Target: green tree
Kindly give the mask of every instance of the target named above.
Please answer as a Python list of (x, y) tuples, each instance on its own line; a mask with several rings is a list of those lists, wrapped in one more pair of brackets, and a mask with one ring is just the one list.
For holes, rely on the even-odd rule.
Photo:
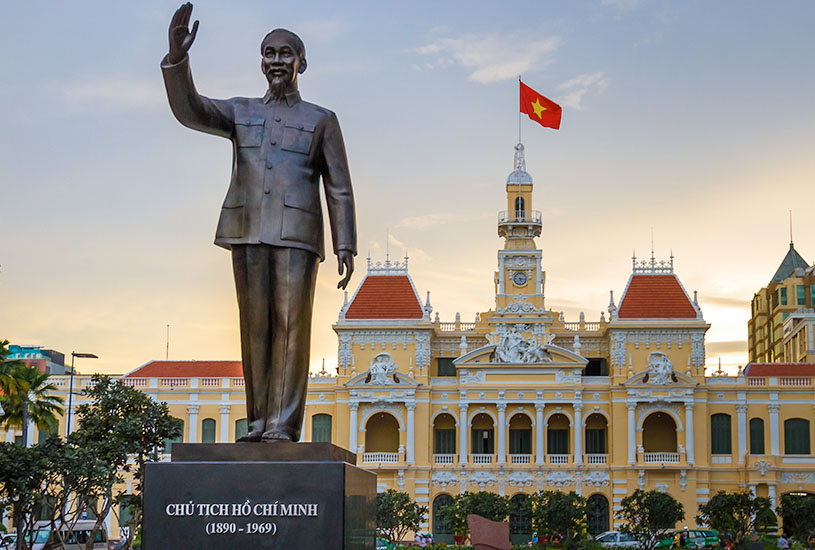
[(391, 542), (401, 542), (407, 533), (417, 531), (428, 508), (417, 504), (407, 493), (389, 489), (378, 494), (376, 499), (377, 511), (376, 530), (378, 536), (386, 538)]
[(664, 539), (668, 532), (675, 527), (676, 523), (683, 520), (685, 516), (682, 504), (668, 494), (653, 490), (647, 492), (638, 489), (632, 494), (624, 498), (621, 503), (622, 510), (616, 517), (626, 522), (619, 531), (630, 535), (639, 541), (639, 549), (644, 550), (652, 550), (660, 540)]
[(755, 531), (760, 530), (764, 527), (763, 523), (769, 520), (764, 510), (770, 510), (771, 505), (769, 499), (761, 497), (753, 497), (749, 491), (729, 493), (720, 491), (707, 502), (699, 506), (699, 514), (696, 518), (699, 523), (707, 525), (721, 533), (728, 533), (736, 549), (744, 550), (750, 547), (748, 536)]
[(784, 494), (781, 499), (781, 505), (777, 508), (777, 512), (782, 519), (784, 531), (801, 544), (806, 544), (809, 548), (813, 547), (810, 541), (815, 535), (815, 501), (815, 496), (811, 495), (791, 494)]
[(567, 545), (571, 545), (575, 540), (582, 540), (582, 534), (586, 529), (587, 500), (573, 491), (566, 493), (555, 491), (545, 491), (531, 497), (532, 508), (531, 512), (533, 529), (540, 535), (562, 535)]
[(495, 493), (485, 491), (479, 492), (472, 492), (468, 491), (455, 496), (450, 504), (440, 509), (439, 513), (442, 520), (450, 526), (456, 535), (465, 535), (469, 533), (469, 529), (466, 517), (472, 513), (493, 521), (506, 521), (511, 511), (510, 499)]
[(17, 363), (7, 369), (0, 377), (0, 388), (3, 394), (2, 406), (5, 412), (1, 422), (8, 427), (23, 427), (25, 414), (40, 430), (55, 434), (58, 426), (58, 416), (63, 414), (62, 404), (64, 400), (55, 394), (57, 387), (48, 381), (49, 375), (45, 373), (41, 373), (34, 367), (29, 367), (22, 363), (12, 362)]
[[(96, 533), (115, 504), (129, 506), (133, 512), (128, 543), (129, 546), (141, 521), (143, 507), (142, 494), (145, 463), (158, 460), (165, 440), (181, 437), (182, 432), (181, 421), (172, 417), (166, 404), (155, 402), (147, 395), (107, 376), (95, 375), (90, 386), (83, 391), (91, 402), (77, 407), (78, 429), (69, 436), (69, 443), (85, 455), (92, 457), (79, 471), (74, 473), (71, 481), (78, 501), (92, 510), (97, 518), (93, 533), (86, 546), (87, 550), (91, 550)], [(114, 495), (113, 486), (122, 481), (122, 473), (132, 472), (135, 481), (132, 494), (119, 493)]]
[(42, 488), (51, 466), (48, 455), (42, 452), (40, 446), (26, 447), (4, 442), (0, 444), (0, 507), (4, 508), (11, 507), (18, 536), (17, 549), (23, 548), (24, 542), (28, 540), (27, 547), (31, 546), (31, 527), (35, 519), (35, 515), (42, 503)]

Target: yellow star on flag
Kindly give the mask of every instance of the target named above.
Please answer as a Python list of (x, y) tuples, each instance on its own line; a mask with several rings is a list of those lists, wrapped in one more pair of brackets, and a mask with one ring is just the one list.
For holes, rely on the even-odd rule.
[(542, 112), (546, 110), (547, 110), (547, 108), (540, 104), (539, 100), (540, 99), (536, 98), (534, 103), (531, 104), (534, 111), (536, 115), (540, 118), (542, 118)]

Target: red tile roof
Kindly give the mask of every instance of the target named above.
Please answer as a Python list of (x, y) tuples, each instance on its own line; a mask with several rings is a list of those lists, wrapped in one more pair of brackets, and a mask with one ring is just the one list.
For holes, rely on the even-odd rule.
[(807, 363), (749, 363), (745, 370), (747, 376), (765, 377), (768, 376), (787, 376), (791, 377), (798, 376), (815, 376), (815, 364)]
[(647, 275), (632, 275), (619, 307), (617, 316), (622, 319), (638, 319), (649, 318), (672, 319), (695, 319), (698, 315), (693, 305), (675, 275), (671, 274), (663, 275)]
[(159, 360), (150, 362), (127, 374), (126, 378), (183, 378), (198, 377), (205, 378), (228, 377), (243, 377), (241, 361), (197, 361), (193, 360), (183, 361), (163, 361)]
[(423, 315), (422, 305), (415, 292), (409, 277), (405, 275), (368, 275), (364, 280), (346, 311), (345, 319), (421, 319)]

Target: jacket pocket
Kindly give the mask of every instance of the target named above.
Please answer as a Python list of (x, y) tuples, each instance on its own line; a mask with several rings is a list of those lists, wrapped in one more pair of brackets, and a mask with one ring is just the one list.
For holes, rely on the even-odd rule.
[(238, 147), (260, 147), (262, 143), (265, 120), (261, 118), (246, 119), (236, 120), (235, 125), (235, 140)]
[(322, 222), (320, 208), (319, 195), (313, 198), (303, 193), (289, 191), (284, 196), (284, 203), (281, 233), (281, 239), (306, 243), (317, 246), (320, 236), (320, 231)]
[(244, 206), (229, 207), (223, 206), (216, 232), (216, 238), (239, 238), (244, 236)]
[(283, 137), (281, 147), (284, 150), (305, 154), (309, 153), (316, 125), (303, 123), (293, 123), (287, 122), (284, 127)]

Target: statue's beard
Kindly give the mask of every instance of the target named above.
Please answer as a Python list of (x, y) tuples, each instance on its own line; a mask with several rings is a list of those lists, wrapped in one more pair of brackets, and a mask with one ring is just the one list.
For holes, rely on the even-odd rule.
[(282, 100), (285, 96), (286, 91), (287, 87), (287, 82), (280, 80), (274, 79), (269, 85), (269, 89), (271, 98), (275, 100)]

